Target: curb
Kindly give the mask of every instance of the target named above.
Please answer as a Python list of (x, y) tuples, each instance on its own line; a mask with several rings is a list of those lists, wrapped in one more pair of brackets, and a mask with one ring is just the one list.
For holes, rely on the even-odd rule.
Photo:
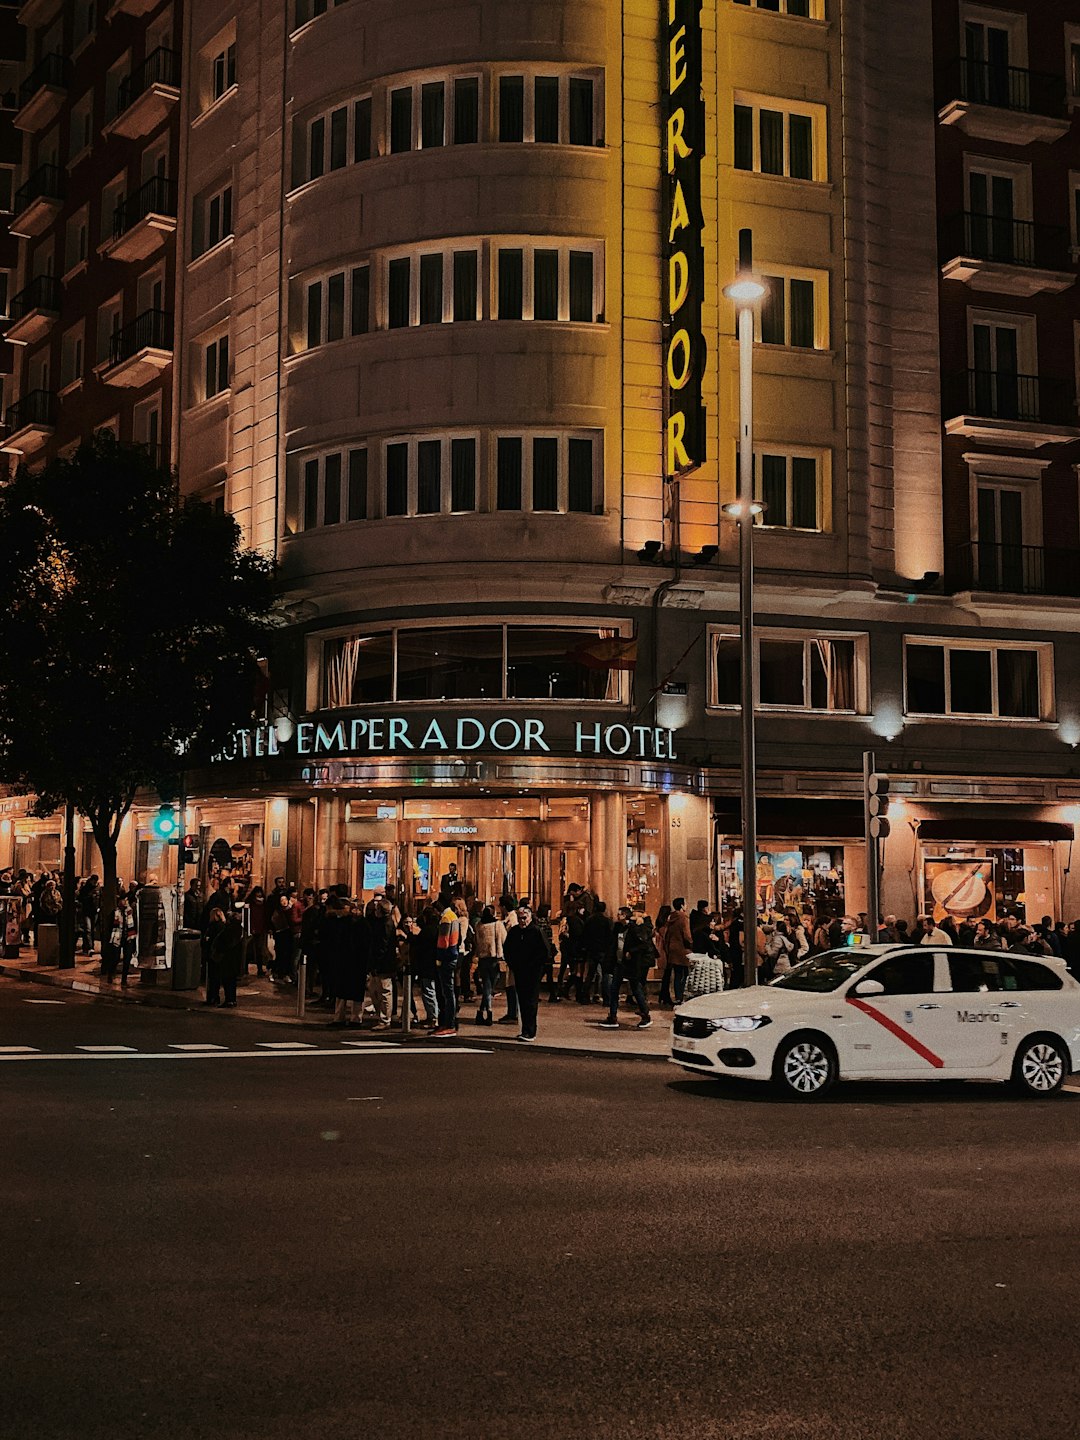
[[(9, 962), (0, 962), (0, 976), (35, 984), (75, 991), (119, 1004), (140, 1005), (208, 1014), (197, 999), (198, 991), (183, 992), (154, 988), (140, 989), (137, 983), (126, 991), (67, 973), (45, 972), (32, 965)], [(668, 1054), (629, 1053), (596, 1048), (586, 1043), (579, 1046), (547, 1044), (535, 1041), (525, 1046), (510, 1035), (504, 1037), (459, 1030), (456, 1041), (501, 1051), (528, 1052), (550, 1055), (569, 1055), (584, 1058), (660, 1063), (667, 1064)], [(258, 1020), (280, 1025), (287, 1024), (302, 1030), (324, 1030), (329, 1022), (322, 1019), (273, 1018), (238, 1009), (227, 1013), (234, 1017)], [(412, 1033), (406, 1039), (398, 1029), (395, 1037), (401, 1044), (440, 1046), (427, 1034)]]

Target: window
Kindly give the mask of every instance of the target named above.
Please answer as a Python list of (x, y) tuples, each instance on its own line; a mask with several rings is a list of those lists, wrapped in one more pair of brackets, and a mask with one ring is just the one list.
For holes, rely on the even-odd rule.
[(593, 514), (597, 503), (599, 460), (598, 437), (589, 434), (561, 435), (499, 435), (495, 441), (496, 509)]
[(61, 346), (60, 389), (62, 390), (82, 379), (84, 371), (84, 328), (81, 322), (64, 333)]
[(0, 318), (9, 319), (11, 291), (11, 271), (7, 269), (0, 269)]
[(234, 38), (228, 45), (213, 56), (211, 64), (211, 93), (212, 101), (218, 100), (237, 83), (236, 56), (236, 43)]
[(109, 361), (111, 355), (113, 340), (122, 327), (122, 303), (121, 298), (118, 294), (104, 303), (98, 310), (96, 345), (97, 363)]
[(954, 993), (974, 994), (1013, 991), (1058, 990), (1062, 989), (1062, 979), (1047, 966), (1009, 955), (990, 952), (982, 956), (948, 955), (948, 961), (951, 987)]
[(389, 125), (390, 153), (401, 153), (413, 149), (413, 94), (411, 86), (392, 90), (389, 98), (390, 108)]
[(1080, 102), (1080, 27), (1069, 25), (1066, 29), (1066, 67), (1069, 101), (1075, 103)]
[(785, 101), (749, 97), (736, 102), (734, 109), (734, 168), (760, 174), (814, 181), (827, 179), (824, 152), (825, 111), (822, 106), (797, 107)]
[[(760, 706), (830, 713), (864, 713), (868, 710), (867, 659), (867, 636), (819, 635), (783, 631), (764, 634), (758, 638), (757, 699)], [(710, 705), (719, 706), (739, 706), (741, 702), (741, 671), (739, 636), (716, 630), (711, 635)]]
[(121, 86), (131, 72), (132, 66), (130, 49), (107, 71), (105, 82), (105, 99), (104, 114), (107, 120), (117, 115), (117, 110)]
[(422, 627), (338, 637), (323, 643), (323, 704), (330, 709), (384, 702), (538, 700), (600, 703), (618, 702), (624, 697), (621, 673), (597, 664), (590, 651), (617, 631), (581, 626), (515, 625), (455, 626)]
[(293, 185), (297, 186), (354, 163), (372, 158), (371, 100), (369, 95), (343, 104), (295, 125), (293, 135)]
[(76, 49), (95, 32), (96, 24), (96, 0), (76, 0), (73, 6), (72, 43), (72, 51)]
[(134, 442), (143, 446), (154, 463), (160, 465), (164, 464), (167, 458), (164, 452), (162, 424), (162, 405), (159, 397), (155, 397), (136, 406), (133, 413), (132, 429)]
[(207, 400), (229, 388), (229, 337), (225, 334), (207, 343), (204, 348), (203, 385), (203, 398)]
[(828, 349), (827, 281), (825, 275), (804, 273), (774, 274), (762, 275), (766, 293), (756, 320), (759, 343), (807, 349)]
[(68, 144), (68, 160), (69, 164), (90, 149), (93, 133), (93, 92), (91, 91), (74, 105), (70, 114)]
[(935, 960), (933, 952), (900, 953), (889, 957), (864, 977), (882, 983), (885, 995), (911, 995), (932, 993), (934, 989)]
[(304, 530), (366, 519), (368, 511), (367, 498), (367, 448), (354, 448), (344, 451), (334, 451), (303, 461), (301, 476), (302, 491), (299, 508), (300, 528)]
[(1030, 719), (1051, 718), (1052, 647), (981, 644), (956, 641), (926, 641), (908, 638), (905, 642), (906, 682), (906, 710), (908, 714), (924, 715)]
[(233, 217), (233, 189), (231, 183), (219, 183), (216, 187), (196, 197), (193, 204), (192, 227), (192, 256), (196, 258), (234, 234)]
[(797, 17), (818, 19), (822, 18), (822, 0), (735, 0), (735, 3), (763, 10)]
[(453, 108), (453, 125), (452, 140), (454, 144), (465, 144), (476, 143), (479, 137), (479, 81), (477, 77), (458, 77), (453, 82), (454, 103)]
[(367, 332), (369, 328), (369, 268), (366, 264), (328, 274), (303, 283), (303, 340), (299, 344), (294, 333), (293, 350), (308, 349)]
[(12, 213), (14, 188), (14, 167), (9, 165), (0, 165), (0, 213), (8, 214)]
[(602, 270), (602, 249), (599, 243), (563, 243), (538, 242), (509, 246), (498, 245), (495, 271), (496, 315), (499, 320), (534, 320), (595, 322), (603, 319)]
[(477, 468), (478, 448), (476, 436), (441, 436), (387, 441), (384, 451), (385, 515), (390, 516), (460, 513), (475, 510), (477, 505)]
[(77, 266), (87, 261), (88, 252), (88, 213), (85, 205), (69, 219), (65, 227), (64, 240), (63, 273), (68, 274)]
[(591, 146), (597, 144), (601, 128), (601, 84), (599, 74), (539, 74), (501, 75), (497, 85), (498, 105), (497, 134), (499, 142), (514, 143), (529, 142), (547, 144), (568, 143), (572, 145)]
[(822, 516), (822, 471), (824, 467), (824, 456), (820, 453), (790, 453), (771, 450), (756, 451), (754, 457), (755, 472), (754, 487), (755, 497), (766, 506), (760, 522), (765, 527), (819, 531), (824, 528)]
[(386, 322), (389, 329), (454, 321), (476, 320), (478, 316), (479, 243), (466, 248), (451, 248), (389, 258), (386, 267)]

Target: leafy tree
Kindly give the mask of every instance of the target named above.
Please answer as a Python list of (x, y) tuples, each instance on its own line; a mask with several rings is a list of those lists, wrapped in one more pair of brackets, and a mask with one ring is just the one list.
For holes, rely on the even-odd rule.
[[(103, 433), (68, 458), (55, 460), (35, 472), (22, 467), (0, 490), (0, 779), (20, 793), (34, 793), (39, 815), (71, 803), (87, 817), (102, 858), (103, 912), (110, 916), (115, 902), (117, 842), (121, 825), (141, 787), (173, 795), (187, 755), (208, 752), (251, 717), (258, 667), (272, 624), (274, 563), (254, 551), (242, 549), (237, 522), (203, 503), (181, 499), (174, 476), (156, 466), (142, 447), (126, 445)], [(69, 917), (74, 897), (64, 895)]]

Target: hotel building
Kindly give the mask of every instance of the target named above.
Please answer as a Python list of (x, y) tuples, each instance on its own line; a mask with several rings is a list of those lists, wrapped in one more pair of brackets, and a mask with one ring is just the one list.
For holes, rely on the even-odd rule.
[[(111, 39), (116, 0), (95, 41), (145, 67), (150, 38), (179, 49), (178, 102), (160, 122), (179, 198), (162, 256), (170, 344), (159, 374), (117, 406), (121, 437), (147, 440), (137, 408), (160, 394), (161, 428), (185, 490), (223, 504), (279, 565), (288, 618), (270, 665), (265, 717), (210, 767), (189, 776), (190, 820), (208, 879), (219, 866), (366, 891), (391, 879), (418, 900), (452, 863), (483, 899), (509, 891), (556, 904), (569, 881), (589, 882), (606, 900), (730, 899), (739, 887), (737, 534), (722, 508), (736, 493), (738, 370), (733, 308), (721, 292), (737, 270), (739, 231), (752, 230), (755, 268), (767, 283), (754, 348), (759, 680), (759, 895), (856, 913), (865, 904), (861, 755), (873, 748), (899, 799), (885, 853), (884, 906), (908, 916), (957, 891), (993, 913), (1069, 911), (1067, 856), (1080, 806), (1080, 644), (1075, 635), (1080, 437), (1076, 404), (1080, 37), (1063, 0), (995, 9), (920, 0), (900, 9), (841, 0), (708, 1), (699, 11), (677, 0), (419, 0), (185, 2), (161, 34)], [(671, 169), (685, 160), (670, 119), (699, 28), (702, 112), (698, 150), (702, 261), (687, 278), (700, 313), (704, 460), (673, 479), (667, 437), (681, 376), (672, 356)], [(127, 871), (168, 872), (139, 812), (129, 822)], [(4, 803), (0, 840), (39, 848), (43, 827)], [(144, 176), (155, 134), (130, 137), (120, 207)], [(42, 386), (29, 343), (10, 399), (16, 421)], [(91, 423), (65, 397), (41, 455)], [(124, 292), (124, 325), (145, 314), (137, 266)], [(33, 133), (28, 176), (50, 161)], [(108, 368), (85, 372), (86, 391), (109, 385)]]

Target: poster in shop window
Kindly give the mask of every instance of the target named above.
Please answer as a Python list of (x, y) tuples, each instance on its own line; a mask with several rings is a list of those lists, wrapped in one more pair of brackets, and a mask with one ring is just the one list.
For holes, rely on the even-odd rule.
[(384, 850), (369, 850), (364, 852), (363, 861), (362, 891), (368, 891), (385, 888), (387, 882), (388, 864), (388, 852)]
[(938, 922), (950, 915), (959, 920), (996, 919), (994, 876), (994, 860), (992, 856), (965, 856), (926, 859), (924, 863), (924, 910)]

